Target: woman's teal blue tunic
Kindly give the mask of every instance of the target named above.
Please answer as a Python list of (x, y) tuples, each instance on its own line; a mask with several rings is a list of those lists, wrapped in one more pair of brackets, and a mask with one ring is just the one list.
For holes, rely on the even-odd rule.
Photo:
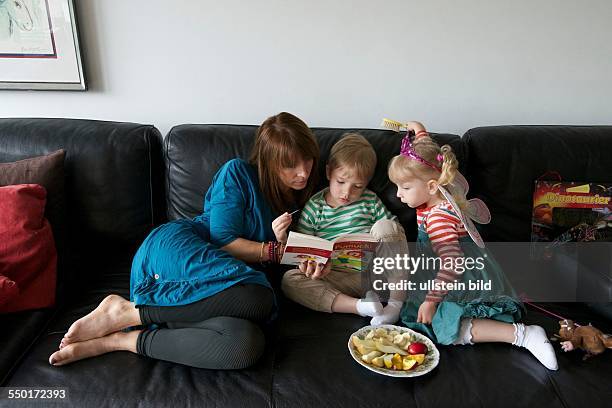
[(271, 225), (275, 215), (260, 191), (256, 168), (241, 159), (233, 159), (225, 164), (216, 174), (204, 200), (203, 213), (192, 220), (176, 220), (154, 229), (145, 240), (137, 252), (132, 262), (130, 299), (137, 305), (174, 306), (189, 304), (218, 293), (237, 283), (254, 283), (270, 287), (265, 275), (220, 249), (238, 238), (261, 242), (275, 240)]

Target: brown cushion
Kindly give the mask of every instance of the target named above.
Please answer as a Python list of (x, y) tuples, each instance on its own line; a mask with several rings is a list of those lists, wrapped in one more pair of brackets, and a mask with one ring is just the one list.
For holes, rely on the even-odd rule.
[(65, 228), (65, 207), (64, 184), (64, 166), (65, 150), (58, 150), (47, 155), (25, 159), (9, 163), (0, 163), (0, 186), (14, 185), (19, 184), (38, 184), (43, 186), (47, 192), (47, 203), (45, 209), (45, 215), (52, 227), (57, 247), (60, 254), (63, 247)]

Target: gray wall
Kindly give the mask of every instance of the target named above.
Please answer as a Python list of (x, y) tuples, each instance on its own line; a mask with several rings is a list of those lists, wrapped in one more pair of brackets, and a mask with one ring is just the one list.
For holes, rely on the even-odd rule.
[(493, 124), (612, 124), (612, 1), (442, 0), (425, 1), (321, 0), (203, 1), (193, 0), (76, 0), (89, 89), (86, 93), (45, 91), (0, 91), (0, 115), (4, 117), (74, 117), (152, 123), (164, 133), (175, 123), (236, 123), (257, 124), (271, 114), (284, 110), (296, 113), (312, 126), (357, 127), (378, 127), (382, 117), (423, 120), (432, 130), (462, 133), (470, 127)]

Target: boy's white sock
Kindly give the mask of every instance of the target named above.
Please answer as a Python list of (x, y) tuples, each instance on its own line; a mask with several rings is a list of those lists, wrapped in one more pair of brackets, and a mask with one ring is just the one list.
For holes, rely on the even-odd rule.
[(368, 291), (364, 299), (359, 299), (357, 302), (356, 307), (359, 315), (364, 316), (374, 316), (378, 315), (382, 312), (383, 308), (379, 298), (377, 294), (373, 291)]
[(558, 370), (558, 365), (555, 353), (553, 348), (549, 341), (543, 328), (539, 326), (535, 325), (526, 326), (521, 323), (513, 323), (515, 331), (515, 340), (512, 345), (514, 345), (528, 349), (544, 366), (550, 370)]
[(371, 325), (392, 324), (398, 321), (402, 306), (403, 306), (403, 301), (391, 299), (383, 309), (381, 314), (374, 316), (371, 320)]

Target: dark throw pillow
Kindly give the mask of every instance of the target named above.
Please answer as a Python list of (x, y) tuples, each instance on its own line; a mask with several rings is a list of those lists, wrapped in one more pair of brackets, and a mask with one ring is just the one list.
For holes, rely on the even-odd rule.
[(45, 211), (45, 215), (52, 227), (58, 251), (61, 255), (64, 247), (66, 224), (66, 216), (64, 187), (65, 183), (64, 178), (64, 168), (65, 150), (58, 150), (47, 155), (30, 158), (8, 163), (0, 163), (0, 187), (4, 186), (22, 184), (38, 184), (44, 187), (47, 192), (47, 202)]

